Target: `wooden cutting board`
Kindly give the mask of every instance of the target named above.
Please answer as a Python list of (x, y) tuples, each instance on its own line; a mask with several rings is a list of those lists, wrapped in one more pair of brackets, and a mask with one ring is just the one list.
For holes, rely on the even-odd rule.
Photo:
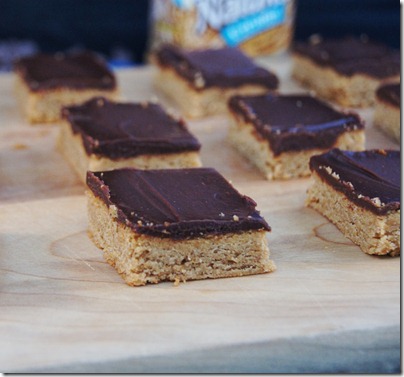
[[(225, 117), (215, 117), (189, 123), (191, 129), (202, 143), (202, 159), (205, 166), (215, 167), (234, 184), (239, 191), (252, 197), (273, 230), (268, 236), (272, 257), (278, 268), (274, 273), (249, 277), (188, 282), (175, 287), (171, 282), (137, 288), (126, 286), (114, 269), (104, 262), (101, 253), (89, 240), (86, 233), (87, 223), (84, 187), (55, 148), (58, 125), (28, 125), (20, 114), (13, 95), (11, 74), (5, 74), (0, 77), (0, 363), (2, 371), (30, 370), (52, 366), (119, 360), (127, 357), (163, 355), (221, 346), (336, 333), (354, 330), (372, 330), (400, 324), (400, 259), (372, 257), (363, 253), (320, 215), (304, 206), (305, 192), (311, 180), (305, 179), (275, 182), (266, 181), (226, 143), (227, 121)], [(124, 96), (131, 100), (147, 100), (155, 95), (151, 86), (152, 67), (117, 71)], [(261, 63), (269, 66), (280, 75), (282, 93), (303, 91), (289, 79), (289, 59), (282, 56)], [(367, 122), (367, 147), (400, 148), (372, 127), (372, 109), (359, 112)]]

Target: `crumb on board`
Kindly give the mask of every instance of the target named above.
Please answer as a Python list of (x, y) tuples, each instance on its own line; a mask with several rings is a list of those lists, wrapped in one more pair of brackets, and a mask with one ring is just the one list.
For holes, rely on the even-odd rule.
[(23, 150), (28, 149), (28, 145), (27, 145), (23, 143), (15, 143), (12, 148), (15, 150)]
[(181, 278), (180, 277), (176, 277), (173, 282), (174, 287), (178, 287), (180, 284), (181, 283), (186, 283), (186, 279), (185, 277)]

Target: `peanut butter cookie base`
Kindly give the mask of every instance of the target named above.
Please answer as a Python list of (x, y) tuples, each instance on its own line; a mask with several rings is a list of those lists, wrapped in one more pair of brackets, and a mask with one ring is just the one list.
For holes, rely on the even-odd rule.
[(182, 113), (189, 118), (200, 118), (213, 115), (225, 114), (227, 110), (227, 103), (230, 97), (237, 94), (244, 95), (262, 94), (268, 92), (267, 88), (257, 85), (245, 85), (235, 88), (218, 88), (214, 87), (198, 90), (194, 89), (190, 84), (176, 73), (173, 69), (162, 67), (158, 67), (158, 71), (154, 80), (155, 87), (168, 98), (178, 105)]
[(20, 76), (16, 74), (15, 87), (15, 92), (21, 108), (27, 120), (31, 123), (44, 123), (60, 121), (62, 107), (81, 103), (94, 97), (101, 96), (111, 99), (117, 99), (119, 95), (117, 90), (76, 89), (68, 89), (64, 88), (44, 90), (37, 92), (31, 90)]
[(333, 69), (329, 67), (323, 67), (311, 61), (309, 58), (294, 54), (293, 58), (293, 62), (292, 76), (303, 85), (315, 91), (318, 96), (330, 101), (338, 104), (344, 107), (368, 107), (374, 105), (376, 100), (375, 95), (376, 90), (382, 83), (390, 81), (399, 81), (400, 77), (392, 77), (386, 80), (377, 79), (364, 74), (355, 74), (352, 76), (344, 76)]
[(256, 274), (267, 273), (275, 270), (275, 264), (270, 260), (265, 231), (252, 231), (208, 236), (182, 240), (156, 237), (136, 233), (129, 227), (117, 221), (115, 217), (114, 208), (108, 208), (103, 201), (88, 191), (89, 234), (94, 243), (103, 251), (105, 260), (114, 267), (128, 285), (137, 286), (165, 281), (172, 281), (176, 283), (199, 279), (233, 277)]
[[(270, 143), (258, 135), (253, 125), (243, 120), (240, 116), (230, 113), (231, 120), (228, 137), (229, 142), (246, 158), (259, 169), (262, 174), (269, 180), (276, 179), (286, 179), (309, 176), (310, 175), (309, 160), (312, 155), (323, 153), (326, 150), (320, 149), (314, 149), (299, 151), (284, 152), (279, 155), (275, 156), (271, 149)], [(334, 146), (342, 149), (359, 151), (364, 149), (365, 136), (363, 130), (357, 130), (355, 131), (348, 131), (339, 136)]]
[(386, 134), (393, 138), (396, 142), (400, 143), (400, 108), (397, 107), (380, 100), (377, 100), (375, 109), (374, 118), (374, 124)]
[(316, 210), (337, 226), (337, 227), (344, 235), (361, 248), (364, 253), (374, 255), (385, 255), (396, 256), (400, 255), (400, 210), (391, 212), (386, 215), (378, 215), (365, 208), (359, 206), (351, 201), (342, 193), (336, 190), (331, 186), (322, 180), (318, 174), (313, 171), (313, 184), (309, 189), (307, 193), (306, 205)]
[(83, 143), (79, 134), (74, 134), (69, 123), (64, 120), (60, 125), (60, 131), (57, 143), (58, 148), (61, 153), (73, 168), (81, 180), (85, 183), (87, 171), (103, 171), (117, 169), (125, 167), (129, 167), (141, 169), (159, 169), (174, 168), (201, 167), (201, 162), (199, 156), (199, 152), (192, 151), (188, 152), (182, 152), (166, 154), (158, 154), (142, 155), (130, 158), (110, 159), (106, 157), (101, 157), (94, 154), (88, 155), (83, 145)]

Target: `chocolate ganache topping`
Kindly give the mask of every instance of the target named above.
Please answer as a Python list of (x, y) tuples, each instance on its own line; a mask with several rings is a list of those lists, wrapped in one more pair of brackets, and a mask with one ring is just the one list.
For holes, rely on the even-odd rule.
[(381, 100), (391, 104), (397, 107), (401, 107), (401, 87), (400, 83), (393, 83), (391, 84), (384, 85), (380, 87), (379, 87), (377, 91), (376, 92), (377, 97)]
[(400, 74), (400, 52), (392, 49), (384, 45), (372, 42), (365, 38), (346, 37), (342, 39), (330, 39), (312, 38), (307, 42), (296, 42), (293, 48), (294, 52), (301, 55), (306, 56), (318, 64), (324, 66), (330, 66), (342, 74), (349, 76), (359, 73), (364, 73), (377, 78), (385, 78)]
[(121, 103), (113, 102), (101, 97), (96, 97), (83, 104), (64, 108), (62, 112), (63, 116), (71, 125), (73, 132), (81, 135), (85, 149), (88, 155), (95, 154), (104, 156), (113, 159), (138, 156), (144, 154), (175, 153), (187, 151), (199, 151), (201, 146), (197, 139), (190, 133), (183, 120), (175, 118), (166, 113), (160, 105), (148, 102), (142, 103)]
[(364, 124), (357, 114), (338, 111), (315, 98), (307, 95), (277, 95), (267, 94), (256, 96), (235, 96), (230, 99), (229, 106), (234, 113), (238, 114), (247, 122), (251, 123), (261, 137), (268, 140), (275, 156), (285, 152), (320, 148), (324, 149), (333, 147), (339, 135), (347, 131), (365, 128)]
[(112, 90), (116, 88), (116, 81), (114, 75), (103, 60), (92, 52), (81, 52), (68, 54), (58, 53), (53, 55), (43, 54), (39, 54), (22, 58), (17, 61), (14, 66), (16, 72), (20, 74), (32, 91), (37, 91), (61, 88), (86, 89), (95, 89)]
[(122, 169), (102, 172), (87, 172), (87, 184), (95, 196), (99, 197), (109, 206), (114, 205), (117, 209), (117, 220), (132, 228), (135, 232), (160, 237), (169, 237), (175, 239), (182, 239), (252, 230), (270, 230), (269, 226), (256, 209), (256, 204), (252, 199), (237, 192), (232, 185), (221, 176), (215, 169), (207, 168), (151, 170)]
[(317, 172), (322, 178), (337, 190), (345, 193), (350, 200), (358, 205), (368, 209), (377, 214), (385, 214), (391, 211), (400, 209), (400, 184), (401, 180), (400, 171), (400, 151), (371, 150), (359, 152), (346, 151), (342, 151), (338, 149), (334, 149), (324, 154), (313, 156), (310, 160), (310, 169)]
[(277, 89), (279, 82), (277, 77), (269, 71), (256, 65), (251, 59), (242, 53), (238, 48), (226, 47), (219, 49), (214, 49), (187, 51), (171, 45), (163, 45), (156, 53), (156, 59), (160, 65), (172, 68), (183, 78), (192, 84), (195, 89), (200, 90), (207, 87), (224, 87), (222, 88), (237, 87), (243, 85), (259, 85), (267, 88), (273, 90)]

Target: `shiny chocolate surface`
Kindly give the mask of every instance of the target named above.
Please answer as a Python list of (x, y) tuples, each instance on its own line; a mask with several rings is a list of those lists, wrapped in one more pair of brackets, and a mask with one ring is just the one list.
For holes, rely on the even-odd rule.
[(156, 59), (160, 65), (174, 69), (176, 73), (189, 82), (195, 89), (199, 90), (209, 87), (221, 87), (225, 88), (238, 87), (244, 85), (258, 85), (273, 90), (277, 89), (279, 81), (275, 74), (263, 68), (256, 65), (253, 60), (248, 57), (237, 48), (227, 47), (217, 49), (213, 49), (189, 51), (170, 45), (163, 45), (156, 53)]
[(329, 184), (339, 191), (343, 192), (350, 200), (358, 205), (366, 208), (377, 214), (383, 214), (400, 209), (400, 186), (401, 182), (400, 157), (400, 151), (372, 150), (358, 152), (346, 151), (342, 151), (338, 149), (334, 149), (326, 153), (312, 157), (310, 161), (310, 168), (318, 174)]
[(144, 154), (156, 154), (175, 153), (187, 151), (198, 151), (201, 146), (197, 139), (191, 134), (183, 120), (172, 117), (158, 104), (148, 102), (136, 103), (113, 102), (101, 97), (92, 99), (81, 105), (64, 108), (62, 112), (63, 116), (70, 124), (74, 133), (81, 135), (85, 149), (88, 155), (94, 154), (114, 159), (132, 157)]
[(368, 38), (361, 38), (348, 37), (341, 39), (329, 39), (313, 38), (307, 42), (296, 42), (293, 48), (293, 52), (309, 58), (319, 65), (332, 67), (338, 72), (344, 75), (349, 76), (361, 73), (378, 78), (385, 78), (398, 75), (400, 74), (400, 52), (391, 49), (387, 46), (369, 41)]
[(250, 198), (241, 194), (224, 178), (213, 168), (195, 168), (191, 169), (149, 170), (123, 169), (101, 172), (87, 172), (87, 184), (91, 191), (108, 205), (116, 205), (118, 220), (130, 227), (136, 232), (153, 236), (180, 239), (200, 237), (253, 230), (270, 230), (269, 226), (256, 209), (256, 203)]
[(116, 80), (113, 73), (102, 59), (93, 53), (87, 52), (65, 54), (59, 53), (53, 55), (45, 54), (38, 54), (22, 58), (17, 61), (14, 66), (15, 71), (21, 76), (32, 91), (38, 91), (62, 88), (79, 89), (95, 89), (112, 90), (116, 88)]
[(308, 150), (318, 148), (332, 148), (340, 135), (344, 132), (364, 128), (364, 124), (357, 114), (338, 111), (325, 103), (308, 95), (275, 95), (269, 94), (256, 96), (236, 96), (230, 99), (229, 106), (232, 112), (240, 116), (247, 122), (253, 125), (259, 136), (269, 141), (273, 154), (278, 155), (284, 152)]

